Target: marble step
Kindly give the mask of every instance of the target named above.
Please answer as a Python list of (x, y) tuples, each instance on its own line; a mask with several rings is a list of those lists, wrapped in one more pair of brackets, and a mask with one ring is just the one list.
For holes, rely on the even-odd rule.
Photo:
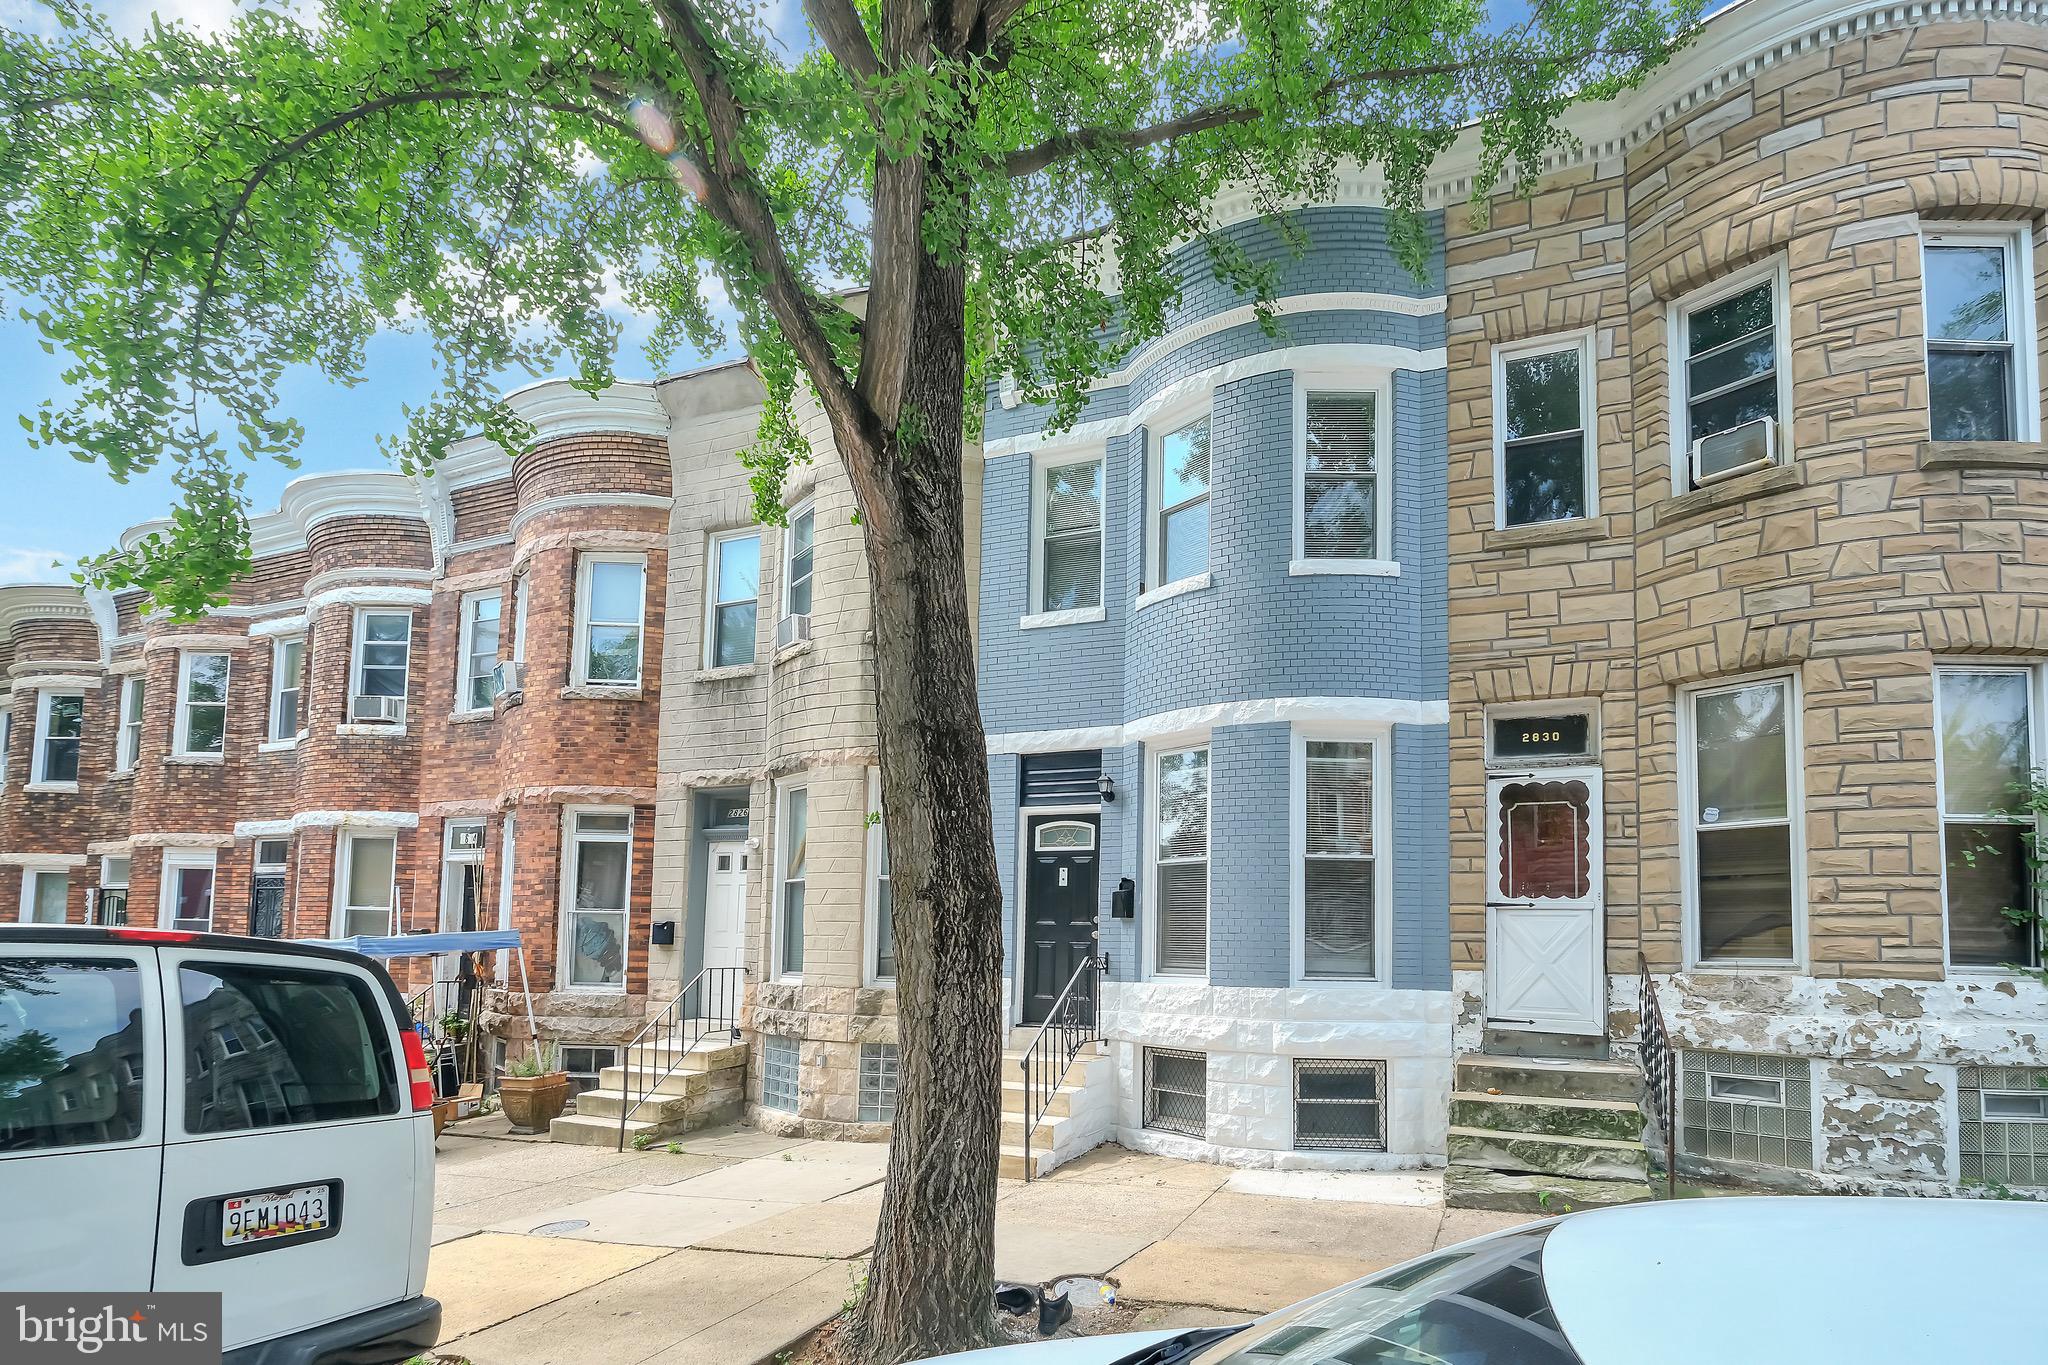
[(1483, 1167), (1498, 1171), (1563, 1176), (1587, 1180), (1644, 1181), (1649, 1173), (1648, 1153), (1640, 1141), (1584, 1137), (1564, 1137), (1518, 1132), (1503, 1132), (1452, 1126), (1448, 1138), (1448, 1156), (1450, 1164)]
[(1607, 1207), (1655, 1199), (1658, 1192), (1643, 1181), (1583, 1180), (1567, 1177), (1504, 1172), (1456, 1164), (1445, 1168), (1444, 1195), (1446, 1207), (1557, 1215), (1588, 1208)]
[(1590, 1100), (1637, 1101), (1642, 1090), (1641, 1073), (1628, 1062), (1507, 1058), (1471, 1054), (1458, 1058), (1454, 1067), (1454, 1090), (1463, 1093), (1492, 1093), (1529, 1098)]
[(1451, 1126), (1508, 1133), (1529, 1133), (1565, 1137), (1584, 1137), (1629, 1140), (1640, 1139), (1646, 1122), (1640, 1107), (1632, 1101), (1575, 1099), (1457, 1091), (1450, 1097), (1450, 1120)]

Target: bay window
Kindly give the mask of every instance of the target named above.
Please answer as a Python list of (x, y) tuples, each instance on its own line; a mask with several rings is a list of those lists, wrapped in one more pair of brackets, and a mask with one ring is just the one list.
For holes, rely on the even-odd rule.
[(566, 869), (565, 948), (562, 959), (569, 964), (567, 984), (573, 987), (624, 990), (627, 928), (630, 897), (633, 814), (629, 811), (571, 809), (567, 814), (570, 827), (570, 855)]
[(1085, 611), (1103, 606), (1104, 463), (1100, 454), (1042, 466), (1038, 470), (1032, 513), (1036, 533), (1032, 569), (1033, 613)]
[(224, 752), (226, 708), (230, 657), (225, 653), (189, 652), (181, 655), (174, 735), (174, 754), (191, 757), (218, 756)]
[(1391, 559), (1387, 523), (1391, 486), (1382, 467), (1389, 396), (1383, 391), (1352, 391), (1298, 383), (1295, 392), (1295, 492), (1294, 571), (1302, 572)]
[(124, 773), (133, 771), (139, 762), (143, 723), (143, 706), (145, 698), (145, 679), (141, 673), (121, 677), (114, 771)]
[(335, 917), (338, 936), (360, 935), (382, 936), (395, 932), (394, 920), (396, 839), (393, 835), (344, 832), (339, 880), (343, 892)]
[(497, 666), (500, 644), (503, 596), (500, 591), (467, 594), (462, 598), (459, 646), (460, 673), (457, 683), (457, 712), (484, 712), (492, 709), (498, 690)]
[(212, 849), (199, 850), (170, 848), (164, 851), (163, 858), (158, 925), (186, 932), (207, 932), (211, 931), (215, 882), (215, 855)]
[(882, 810), (879, 771), (870, 768), (868, 776), (868, 854), (869, 940), (872, 945), (869, 978), (875, 982), (890, 982), (896, 977), (896, 962), (893, 935), (893, 898), (885, 820)]
[(2026, 803), (2039, 758), (2035, 706), (2037, 676), (2030, 667), (1954, 666), (1936, 669), (1939, 794), (1944, 864), (1943, 883), (1949, 964), (1963, 968), (2035, 967), (2040, 961), (2038, 925), (2033, 920), (2038, 901), (2030, 855), (2040, 830)]
[(1158, 754), (1154, 764), (1153, 811), (1155, 838), (1153, 848), (1153, 901), (1156, 924), (1154, 949), (1156, 970), (1163, 974), (1201, 975), (1206, 972), (1209, 893), (1209, 751), (1205, 746)]
[(646, 565), (644, 555), (584, 555), (579, 564), (576, 625), (575, 682), (591, 686), (631, 688), (640, 686)]
[(401, 723), (405, 720), (408, 691), (412, 616), (409, 610), (363, 609), (356, 615), (349, 715), (350, 721), (378, 723)]
[(1161, 436), (1157, 442), (1157, 519), (1151, 554), (1157, 588), (1206, 573), (1209, 566), (1210, 496), (1211, 474), (1210, 419), (1205, 416)]
[(1931, 439), (1939, 441), (2008, 441), (2034, 439), (2038, 424), (2030, 246), (2026, 229), (1987, 226), (1927, 230), (1922, 238), (1922, 270)]
[(1776, 260), (1691, 295), (1675, 311), (1673, 391), (1678, 398), (1674, 428), (1680, 438), (1680, 457), (1690, 476), (1680, 486), (1702, 486), (1783, 461), (1782, 425), (1790, 370), (1787, 347), (1784, 262)]
[(1799, 783), (1795, 685), (1790, 677), (1777, 677), (1693, 690), (1684, 695), (1681, 761), (1687, 797), (1685, 805), (1689, 895), (1694, 921), (1693, 960), (1709, 964), (1793, 964), (1799, 954), (1795, 931), (1803, 897), (1798, 859)]
[(744, 667), (755, 662), (760, 582), (761, 537), (757, 530), (714, 537), (711, 542), (706, 640), (704, 668)]
[(82, 731), (83, 699), (82, 693), (41, 691), (38, 695), (37, 720), (31, 775), (31, 783), (73, 787), (77, 785)]
[(1355, 741), (1307, 740), (1301, 743), (1301, 975), (1306, 978), (1369, 979), (1376, 975), (1378, 887), (1375, 830), (1375, 744)]
[(67, 922), (69, 889), (69, 871), (28, 867), (23, 870), (20, 922), (32, 924), (63, 924)]
[(271, 687), (269, 714), (269, 738), (273, 743), (294, 740), (303, 728), (303, 687), (304, 639), (299, 637), (277, 639), (273, 644)]
[(776, 834), (776, 969), (782, 975), (794, 976), (802, 974), (804, 958), (804, 917), (807, 876), (808, 792), (802, 785), (783, 788)]
[(1596, 473), (1595, 468), (1592, 334), (1567, 339), (1549, 338), (1494, 348), (1494, 396), (1496, 525), (1505, 528), (1587, 517), (1594, 513)]
[[(783, 564), (782, 621), (787, 622), (809, 617), (813, 607), (813, 576), (815, 560), (815, 509), (807, 504), (788, 512), (783, 537)], [(785, 625), (778, 628), (778, 644), (791, 643), (797, 638), (796, 628)]]

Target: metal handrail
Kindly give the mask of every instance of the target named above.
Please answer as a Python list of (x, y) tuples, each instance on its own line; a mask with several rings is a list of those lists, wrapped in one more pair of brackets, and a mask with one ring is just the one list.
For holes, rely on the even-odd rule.
[[(626, 1125), (633, 1115), (675, 1071), (697, 1042), (714, 1032), (729, 1031), (732, 1038), (740, 1038), (738, 1017), (746, 972), (745, 967), (713, 967), (704, 969), (634, 1036), (622, 1051), (622, 1094), (632, 1102), (621, 1104), (617, 1149), (622, 1152), (626, 1142)], [(667, 1064), (657, 1072), (650, 1066), (635, 1066), (634, 1049), (650, 1050), (663, 1047), (669, 1048)], [(700, 1013), (690, 1013), (686, 1003), (696, 992)]]
[[(1023, 1160), (1024, 1178), (1027, 1183), (1033, 1178), (1032, 1141), (1034, 1129), (1049, 1109), (1069, 1067), (1084, 1045), (1099, 1038), (1097, 999), (1100, 971), (1095, 955), (1084, 955), (1018, 1061), (1024, 1085), (1024, 1129)], [(1054, 1048), (1046, 1048), (1048, 1037), (1056, 1041)]]
[(1676, 1182), (1675, 1148), (1676, 1076), (1676, 1057), (1646, 956), (1638, 951), (1640, 1040), (1638, 1057), (1650, 1103), (1660, 1125), (1665, 1148), (1666, 1198), (1675, 1198)]

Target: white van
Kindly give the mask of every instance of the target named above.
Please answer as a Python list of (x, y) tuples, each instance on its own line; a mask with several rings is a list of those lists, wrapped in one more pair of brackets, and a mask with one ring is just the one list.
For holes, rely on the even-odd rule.
[(12, 926), (0, 928), (0, 1211), (0, 1291), (221, 1292), (223, 1344), (229, 1365), (371, 1365), (404, 1360), (436, 1342), (441, 1306), (424, 1295), (433, 1202), (432, 1084), (403, 1000), (381, 968), (352, 953), (280, 941), (159, 930)]

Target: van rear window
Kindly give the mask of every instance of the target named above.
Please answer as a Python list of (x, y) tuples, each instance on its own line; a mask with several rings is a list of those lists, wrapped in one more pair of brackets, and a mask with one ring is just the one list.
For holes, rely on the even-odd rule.
[(0, 957), (0, 1153), (134, 1141), (142, 1131), (143, 1059), (139, 968), (132, 960)]
[(194, 1134), (221, 1134), (300, 1124), (350, 1120), (396, 1113), (399, 1109), (395, 1067), (380, 1006), (370, 985), (355, 976), (269, 965), (208, 963), (181, 966), (180, 984), (185, 1036), (185, 1129)]

